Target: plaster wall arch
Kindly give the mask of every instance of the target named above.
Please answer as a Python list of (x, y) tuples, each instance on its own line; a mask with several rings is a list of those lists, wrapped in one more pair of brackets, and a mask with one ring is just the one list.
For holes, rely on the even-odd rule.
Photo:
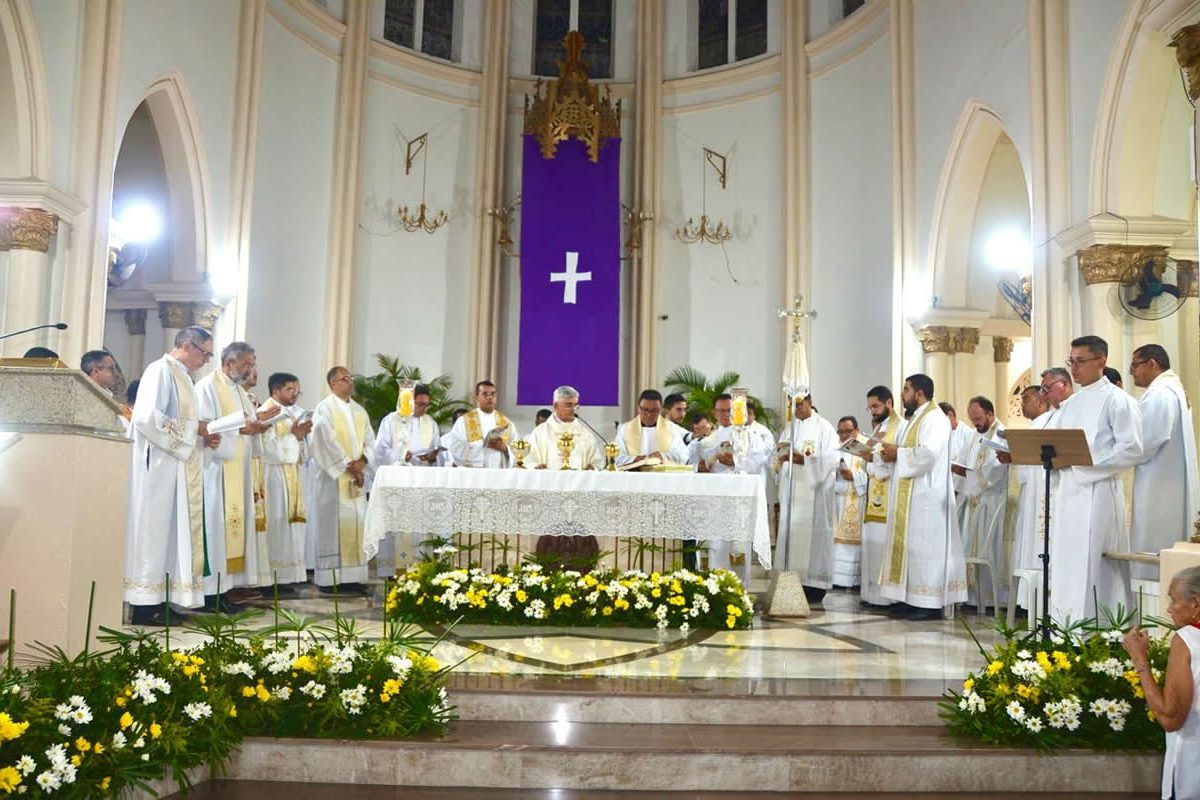
[(43, 57), (30, 0), (0, 0), (0, 108), (12, 110), (0, 116), (0, 177), (31, 177), (49, 179), (51, 138)]
[(212, 250), (211, 232), (212, 204), (209, 170), (194, 104), (183, 76), (175, 71), (160, 77), (151, 84), (135, 108), (144, 101), (157, 131), (167, 178), (170, 207), (166, 210), (172, 234), (171, 279), (176, 282), (196, 282), (205, 280)]

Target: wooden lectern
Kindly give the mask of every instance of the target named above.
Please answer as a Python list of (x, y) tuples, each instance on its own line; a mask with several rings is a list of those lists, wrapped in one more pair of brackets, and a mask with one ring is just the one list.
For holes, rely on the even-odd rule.
[(16, 643), (19, 653), (34, 641), (62, 647), (71, 656), (83, 648), (91, 583), (96, 582), (92, 638), (98, 626), (121, 627), (124, 572), (124, 537), (131, 452), (119, 415), (120, 408), (107, 393), (84, 374), (43, 359), (4, 359), (0, 366), (0, 626), (0, 638), (8, 638), (10, 587), (16, 590)]
[(1092, 459), (1083, 429), (1010, 429), (1005, 432), (1005, 437), (1010, 449), (1012, 465), (1041, 466), (1045, 473), (1043, 519), (1044, 524), (1043, 551), (1039, 557), (1042, 562), (1043, 582), (1042, 618), (1039, 628), (1043, 639), (1048, 640), (1050, 636), (1051, 619), (1050, 610), (1050, 561), (1049, 548), (1050, 522), (1051, 478), (1053, 470), (1075, 466), (1092, 466)]

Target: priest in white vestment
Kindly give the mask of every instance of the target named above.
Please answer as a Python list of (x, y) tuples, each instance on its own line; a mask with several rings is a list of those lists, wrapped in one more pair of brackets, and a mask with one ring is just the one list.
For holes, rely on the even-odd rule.
[[(834, 530), (832, 582), (834, 586), (852, 589), (861, 587), (861, 559), (863, 524), (868, 482), (866, 463), (862, 458), (844, 451), (837, 466), (834, 486), (838, 515)], [(860, 433), (857, 420), (854, 416), (843, 416), (838, 422), (836, 430), (840, 444), (851, 441), (866, 442)]]
[(640, 394), (637, 404), (638, 415), (620, 426), (616, 435), (618, 450), (616, 465), (622, 466), (649, 459), (656, 459), (662, 463), (681, 465), (688, 463), (688, 450), (683, 441), (683, 429), (661, 416), (662, 396), (657, 390), (649, 389)]
[[(878, 443), (866, 459), (868, 479), (866, 504), (864, 509), (861, 558), (861, 604), (868, 609), (886, 609), (895, 602), (883, 594), (881, 578), (888, 536), (888, 501), (892, 468), (879, 457)], [(872, 437), (882, 442), (894, 444), (904, 420), (893, 408), (894, 398), (890, 389), (880, 385), (869, 389), (867, 396), (867, 408), (873, 423)]]
[[(1200, 504), (1200, 481), (1198, 477), (1196, 439), (1188, 397), (1178, 376), (1171, 368), (1168, 354), (1159, 344), (1149, 344), (1135, 349), (1131, 360), (1130, 372), (1137, 386), (1145, 389), (1138, 403), (1142, 420), (1143, 457), (1134, 472), (1131, 546), (1133, 551), (1157, 553), (1189, 538)], [(1133, 577), (1146, 580), (1158, 580), (1158, 569), (1149, 565), (1134, 564), (1132, 568)]]
[(576, 413), (579, 403), (579, 393), (571, 386), (560, 386), (553, 391), (553, 415), (544, 423), (536, 427), (529, 439), (529, 452), (525, 463), (532, 469), (562, 469), (564, 464), (560, 444), (562, 435), (571, 435), (571, 448), (567, 463), (568, 469), (603, 469), (605, 465), (604, 443), (576, 417)]
[(491, 381), (482, 381), (476, 384), (474, 395), (476, 407), (462, 415), (456, 420), (450, 432), (443, 437), (442, 441), (452, 462), (457, 466), (475, 468), (507, 468), (513, 465), (510, 445), (521, 438), (514, 423), (496, 408), (497, 398), (497, 387)]
[(1126, 552), (1130, 546), (1121, 474), (1141, 462), (1143, 451), (1140, 413), (1135, 399), (1102, 377), (1109, 347), (1101, 337), (1085, 336), (1073, 340), (1068, 364), (1077, 389), (1050, 421), (1050, 428), (1084, 430), (1093, 466), (1059, 468), (1057, 485), (1053, 485), (1050, 527), (1050, 612), (1055, 621), (1078, 620), (1099, 614), (1096, 603), (1114, 611), (1119, 603), (1128, 610), (1131, 600), (1129, 562), (1103, 558), (1105, 551)]
[[(1041, 570), (1042, 563), (1039, 557), (1043, 552), (1044, 542), (1044, 508), (1045, 478), (1044, 471), (1040, 466), (1020, 465), (1014, 467), (1019, 485), (1018, 505), (1012, 565), (1014, 570)], [(1030, 422), (1029, 429), (1040, 430), (1046, 427), (1052, 415), (1048, 394), (1050, 387), (1044, 384), (1027, 387), (1021, 394), (1022, 413)], [(1021, 596), (1009, 599), (1028, 611), (1033, 612), (1032, 593), (1030, 585), (1023, 584)], [(1002, 462), (1011, 464), (1011, 455), (1002, 453), (997, 456)], [(1056, 380), (1052, 377), (1042, 381)]]
[(281, 410), (261, 435), (269, 556), (272, 573), (282, 591), (290, 593), (285, 587), (307, 581), (305, 554), (307, 512), (301, 468), (307, 459), (306, 438), (313, 428), (312, 415), (303, 413), (296, 404), (300, 391), (299, 379), (291, 373), (273, 373), (268, 380), (269, 398), (260, 408), (260, 413), (279, 406)]
[[(937, 404), (949, 420), (951, 425), (950, 446), (950, 462), (960, 462), (977, 436), (972, 427), (963, 423), (952, 404), (944, 401)], [(952, 484), (956, 496), (962, 493), (963, 486), (963, 475), (952, 471)]]
[(796, 570), (799, 574), (809, 602), (819, 603), (832, 584), (834, 529), (838, 515), (837, 497), (835, 491), (836, 472), (842, 453), (838, 448), (840, 443), (835, 427), (814, 409), (811, 396), (795, 399), (792, 420), (781, 432), (772, 462), (773, 469), (779, 475), (780, 525), (773, 561), (779, 570)]
[(327, 374), (327, 383), (332, 393), (315, 408), (310, 447), (313, 468), (313, 493), (308, 506), (309, 521), (316, 533), (316, 567), (313, 580), (322, 592), (331, 593), (336, 582), (344, 592), (365, 592), (368, 578), (368, 565), (363, 552), (363, 536), (366, 510), (368, 471), (374, 457), (375, 436), (366, 410), (352, 399), (353, 381), (351, 374), (343, 367), (334, 367)]
[(681, 393), (667, 394), (663, 401), (663, 417), (683, 438), (686, 446), (689, 439), (689, 431), (685, 424), (688, 411), (687, 401)]
[(204, 603), (203, 476), (203, 452), (217, 446), (221, 437), (207, 434), (206, 423), (199, 418), (199, 399), (189, 372), (203, 366), (213, 355), (212, 335), (201, 327), (190, 327), (179, 330), (173, 350), (145, 368), (132, 417), (133, 440), (126, 540), (125, 599), (132, 607), (134, 625), (165, 625), (166, 601), (192, 609)]
[[(732, 426), (732, 396), (726, 392), (717, 396), (714, 405), (714, 413), (718, 426), (711, 434), (694, 442), (689, 454), (689, 462), (701, 473), (722, 473), (759, 474), (770, 457), (770, 451), (764, 448), (756, 437), (751, 436), (747, 426)], [(730, 541), (710, 541), (706, 543), (708, 550), (708, 565), (710, 569), (717, 568), (730, 569)], [(743, 580), (748, 578), (751, 558), (744, 561)]]
[[(218, 447), (206, 454), (204, 472), (206, 568), (204, 584), (207, 610), (216, 610), (218, 592), (223, 594), (236, 587), (269, 584), (269, 563), (260, 563), (259, 537), (266, 534), (255, 531), (251, 437), (266, 428), (256, 420), (256, 412), (243, 386), (254, 367), (255, 351), (246, 342), (232, 342), (222, 350), (220, 367), (196, 383), (202, 419), (216, 419), (239, 413), (247, 420), (240, 430), (223, 436)], [(237, 606), (222, 598), (222, 609), (237, 611)]]
[[(973, 557), (990, 556), (994, 570), (988, 573), (987, 580), (995, 583), (999, 603), (1004, 603), (1008, 592), (1007, 565), (1010, 557), (1005, 548), (1004, 533), (1008, 495), (1009, 466), (999, 460), (997, 450), (985, 445), (985, 441), (1003, 446), (1005, 426), (996, 418), (994, 405), (987, 397), (977, 396), (970, 399), (968, 406), (968, 418), (977, 435), (958, 459), (963, 467), (961, 520), (965, 553)], [(982, 607), (991, 595), (980, 596), (981, 586), (977, 575), (975, 584), (969, 587), (969, 602)], [(986, 554), (983, 550), (983, 541), (988, 535), (992, 535)], [(995, 531), (990, 530), (995, 520)]]
[[(375, 468), (392, 465), (419, 467), (443, 466), (446, 461), (438, 424), (428, 412), (431, 402), (429, 387), (419, 384), (412, 389), (412, 411), (402, 417), (398, 399), (398, 409), (383, 418), (375, 442)], [(406, 566), (419, 558), (419, 546), (428, 536), (417, 531), (406, 534), (386, 537), (380, 542), (377, 564), (380, 573), (389, 568), (392, 572), (400, 565)]]
[(883, 594), (902, 605), (889, 611), (894, 616), (915, 620), (941, 619), (946, 606), (966, 601), (966, 587), (964, 554), (955, 516), (950, 474), (950, 422), (934, 401), (934, 383), (927, 375), (915, 374), (906, 379), (901, 399), (907, 416), (894, 444), (880, 444), (880, 458), (892, 466), (889, 506), (888, 542), (882, 576)]

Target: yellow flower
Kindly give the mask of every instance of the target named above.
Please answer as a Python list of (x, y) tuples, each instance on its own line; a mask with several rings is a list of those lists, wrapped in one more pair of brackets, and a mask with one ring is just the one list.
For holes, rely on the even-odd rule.
[(527, 601), (528, 595), (524, 590), (518, 589), (515, 594), (518, 602), (523, 603)]
[(307, 655), (301, 655), (292, 662), (292, 668), (302, 670), (309, 673), (317, 673), (317, 666), (313, 659)]
[(129, 728), (133, 722), (133, 718), (129, 712), (124, 712), (119, 720), (119, 725), (122, 730)]
[(583, 581), (586, 587), (591, 588), (596, 586), (598, 582), (596, 578), (592, 574), (588, 574), (583, 577)]
[(440, 667), (439, 661), (431, 655), (420, 655), (413, 661), (419, 666), (430, 672), (436, 672)]
[(247, 686), (242, 688), (241, 692), (243, 697), (253, 697), (256, 695), (256, 691), (254, 687)]
[(686, 604), (686, 598), (681, 595), (676, 595), (669, 597), (667, 603), (678, 606), (682, 606)]
[(127, 702), (126, 698), (122, 696), (118, 696), (115, 700), (115, 704), (119, 707), (123, 708), (126, 706)]
[(1006, 696), (1011, 693), (1011, 687), (1006, 683), (1000, 683), (996, 688), (996, 692), (1002, 696)]
[(613, 604), (615, 608), (622, 610), (627, 610), (630, 606), (629, 602), (623, 598), (617, 598)]
[(79, 737), (75, 742), (75, 747), (81, 752), (88, 752), (91, 748), (91, 744), (85, 737)]
[(1032, 696), (1032, 691), (1030, 687), (1024, 684), (1019, 684), (1016, 686), (1016, 690), (1019, 696), (1023, 698), (1028, 698)]
[(673, 580), (670, 587), (671, 592), (676, 593), (682, 593), (683, 589), (682, 584), (677, 580)]
[(1060, 670), (1069, 670), (1071, 667), (1071, 662), (1069, 657), (1063, 651), (1053, 651), (1051, 654), (1054, 660), (1056, 668)]
[(199, 668), (194, 665), (187, 665), (182, 668), (183, 674), (187, 677), (191, 677), (199, 672)]
[(21, 784), (22, 778), (21, 774), (13, 767), (0, 768), (0, 790), (3, 790), (6, 794), (10, 794)]
[(728, 616), (726, 619), (726, 623), (728, 628), (734, 628), (737, 620), (734, 616)]
[(229, 717), (233, 718), (237, 718), (237, 711), (236, 706), (231, 706), (229, 712)]
[(963, 682), (963, 691), (969, 691), (973, 690), (974, 684), (974, 679), (969, 678)]
[(261, 702), (267, 702), (271, 697), (270, 691), (266, 689), (261, 681), (255, 688), (255, 693)]
[(201, 666), (206, 662), (200, 657), (194, 655), (189, 657), (191, 663), (197, 666)]
[(988, 676), (994, 676), (998, 672), (1003, 669), (1003, 663), (997, 659), (989, 663), (986, 669)]
[(1043, 651), (1038, 651), (1036, 655), (1036, 662), (1048, 673), (1052, 672), (1054, 668), (1047, 653)]
[(149, 728), (149, 731), (152, 738), (159, 738), (162, 733), (162, 727), (156, 722), (152, 722)]
[(661, 598), (661, 589), (655, 587), (651, 592), (652, 597), (657, 598)]
[(1156, 717), (1152, 710), (1147, 709), (1147, 716), (1150, 721), (1156, 721)]
[(381, 703), (386, 703), (390, 702), (391, 695), (385, 692), (380, 694), (380, 699)]
[(399, 679), (391, 678), (384, 682), (382, 690), (384, 694), (393, 695), (399, 693), (402, 683)]
[(99, 786), (101, 790), (107, 790), (111, 783), (111, 776), (105, 776), (101, 781)]
[(82, 763), (82, 758), (78, 755), (73, 755), (70, 760), (74, 766), (79, 767)]
[(741, 608), (733, 604), (729, 604), (726, 609), (729, 616), (738, 617), (742, 616), (743, 612)]
[(29, 726), (29, 722), (14, 722), (7, 713), (0, 712), (0, 742), (16, 739), (24, 733)]
[(187, 654), (179, 652), (172, 652), (171, 656), (174, 662), (179, 663), (187, 663), (188, 659)]
[(94, 753), (98, 755), (103, 753), (105, 750), (104, 746), (98, 742), (93, 745), (93, 749)]
[(610, 606), (604, 606), (601, 610), (602, 615), (606, 616), (610, 616), (613, 612), (613, 608)]

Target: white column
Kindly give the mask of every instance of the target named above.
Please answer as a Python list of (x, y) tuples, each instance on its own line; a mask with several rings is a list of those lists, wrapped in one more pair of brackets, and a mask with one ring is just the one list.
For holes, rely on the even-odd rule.
[[(927, 355), (930, 351), (924, 342), (913, 336), (905, 322), (904, 297), (907, 282), (917, 279), (916, 239), (917, 235), (915, 86), (914, 35), (914, 0), (891, 0), (892, 136), (893, 173), (892, 178), (893, 218), (893, 239), (892, 368), (894, 385), (900, 385), (905, 373), (911, 373), (922, 366), (922, 349)], [(933, 369), (926, 363), (924, 368), (927, 374)]]
[(123, 313), (130, 340), (129, 362), (122, 366), (127, 378), (131, 379), (141, 375), (145, 368), (145, 348), (147, 309), (128, 309)]
[(651, 214), (655, 217), (640, 227), (640, 248), (632, 251), (631, 303), (633, 310), (631, 322), (631, 383), (626, 394), (631, 395), (646, 387), (657, 386), (658, 320), (659, 241), (658, 237), (661, 191), (660, 155), (662, 108), (662, 68), (664, 29), (664, 4), (659, 0), (647, 0), (638, 4), (637, 79), (635, 89), (635, 133), (634, 170), (638, 212)]
[(950, 400), (953, 392), (952, 379), (953, 366), (952, 361), (955, 329), (944, 326), (923, 326), (916, 331), (916, 340), (921, 344), (924, 354), (924, 372), (933, 380), (935, 397), (941, 399)]
[[(9, 250), (6, 274), (0, 274), (0, 285), (3, 289), (3, 332), (12, 332), (55, 320), (48, 319), (51, 260), (48, 255), (50, 245), (56, 234), (58, 219), (54, 214), (36, 208), (0, 207), (0, 249)], [(0, 341), (0, 357), (19, 357), (32, 346), (45, 345), (61, 354), (58, 331), (43, 330)]]
[(1013, 345), (1013, 339), (1007, 337), (995, 336), (992, 339), (994, 371), (994, 393), (992, 399), (996, 407), (998, 417), (1007, 425), (1009, 420), (1009, 412), (1008, 391), (1011, 380), (1009, 369)]
[(943, 396), (965, 415), (968, 399), (979, 393), (979, 386), (975, 379), (974, 370), (975, 353), (979, 342), (979, 328), (961, 327), (953, 330), (952, 342), (953, 358), (952, 393), (943, 392)]

